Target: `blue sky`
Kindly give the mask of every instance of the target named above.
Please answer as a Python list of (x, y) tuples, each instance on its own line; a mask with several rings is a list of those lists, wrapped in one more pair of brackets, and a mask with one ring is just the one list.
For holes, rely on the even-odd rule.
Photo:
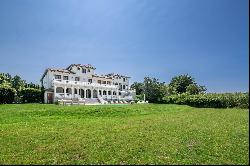
[(167, 83), (175, 75), (188, 73), (195, 78), (198, 83), (206, 86), (209, 92), (224, 92), (249, 91), (249, 62), (249, 6), (249, 2), (245, 0), (35, 0), (0, 0), (0, 72), (6, 72), (19, 75), (28, 81), (38, 83), (45, 69), (49, 67), (64, 68), (73, 63), (90, 64), (95, 65), (97, 73), (102, 74), (114, 72), (131, 76), (131, 81), (142, 81), (145, 76), (155, 77)]

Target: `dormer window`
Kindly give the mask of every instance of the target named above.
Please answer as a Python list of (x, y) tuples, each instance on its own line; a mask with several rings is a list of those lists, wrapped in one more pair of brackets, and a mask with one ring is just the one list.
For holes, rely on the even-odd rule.
[(55, 75), (55, 79), (61, 79), (61, 75)]
[(63, 76), (63, 80), (68, 80), (68, 76)]
[(124, 83), (126, 80), (126, 78), (123, 78)]
[(80, 81), (80, 78), (79, 77), (75, 77), (75, 81)]
[(90, 72), (90, 69), (88, 69), (88, 72)]
[(82, 73), (86, 73), (86, 69), (82, 69)]
[(80, 70), (80, 67), (76, 68), (79, 70)]

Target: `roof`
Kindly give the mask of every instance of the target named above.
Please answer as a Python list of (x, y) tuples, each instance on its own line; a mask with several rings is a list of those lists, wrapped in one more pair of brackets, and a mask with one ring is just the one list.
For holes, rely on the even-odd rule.
[(75, 73), (69, 70), (65, 69), (59, 69), (47, 68), (43, 74), (41, 79), (40, 80), (41, 82), (43, 78), (44, 78), (48, 71), (55, 72), (59, 72), (71, 74), (71, 73), (74, 74), (75, 74)]
[(71, 70), (71, 68), (74, 66), (78, 67), (87, 68), (94, 69), (95, 71), (96, 68), (90, 64), (85, 65), (77, 64), (73, 64), (69, 65), (66, 69)]
[(106, 74), (106, 76), (113, 77), (118, 76), (116, 77), (125, 78), (131, 78), (131, 77), (123, 75), (112, 73), (108, 73), (110, 74)]
[(109, 79), (113, 79), (114, 78), (104, 75), (98, 75), (96, 74), (91, 76), (96, 77)]

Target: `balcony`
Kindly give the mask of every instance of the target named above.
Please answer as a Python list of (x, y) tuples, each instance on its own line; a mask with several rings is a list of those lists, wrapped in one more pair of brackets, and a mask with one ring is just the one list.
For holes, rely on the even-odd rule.
[(55, 86), (53, 85), (59, 86), (63, 86), (72, 85), (82, 87), (88, 87), (103, 88), (117, 89), (118, 87), (117, 85), (113, 85), (101, 84), (96, 83), (84, 82), (77, 81), (63, 80), (56, 80), (56, 79), (52, 81), (52, 85)]

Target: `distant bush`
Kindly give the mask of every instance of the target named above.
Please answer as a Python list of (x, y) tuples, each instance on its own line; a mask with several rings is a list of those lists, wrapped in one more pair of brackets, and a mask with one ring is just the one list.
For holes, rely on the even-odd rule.
[(30, 88), (25, 88), (21, 90), (21, 93), (20, 91), (22, 103), (38, 103), (42, 102), (41, 97), (41, 93), (42, 93), (40, 89)]
[(225, 93), (221, 94), (211, 93), (204, 94), (190, 95), (186, 93), (181, 94), (166, 96), (163, 99), (163, 103), (172, 104), (183, 104), (192, 106), (196, 107), (215, 108), (230, 108), (234, 107), (243, 108), (249, 108), (249, 93)]
[(1, 84), (0, 87), (0, 104), (5, 104), (5, 103), (9, 104), (14, 102), (15, 95), (16, 93), (15, 89), (7, 85)]

